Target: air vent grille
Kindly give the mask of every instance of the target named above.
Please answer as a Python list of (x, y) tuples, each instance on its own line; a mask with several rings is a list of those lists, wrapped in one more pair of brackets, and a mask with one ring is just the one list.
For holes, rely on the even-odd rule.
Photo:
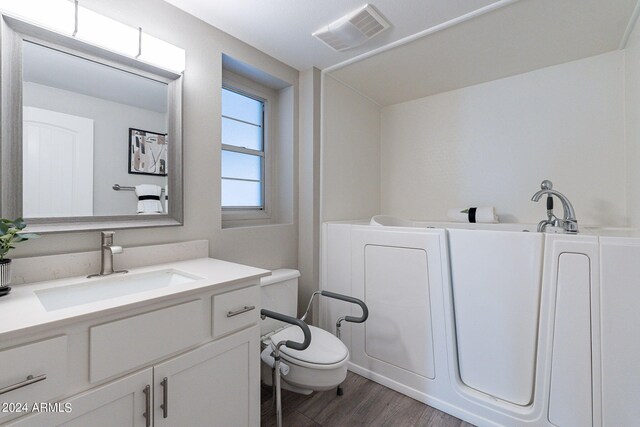
[(312, 34), (336, 51), (343, 51), (356, 47), (360, 45), (389, 28), (390, 24), (370, 5), (368, 4), (330, 24), (326, 27)]
[(334, 34), (330, 32), (325, 32), (323, 33), (315, 34), (315, 36), (334, 49), (340, 51), (348, 49), (349, 47), (344, 41)]
[(350, 22), (366, 36), (370, 38), (374, 36), (386, 28), (379, 22), (376, 19), (369, 11), (365, 9), (349, 20)]

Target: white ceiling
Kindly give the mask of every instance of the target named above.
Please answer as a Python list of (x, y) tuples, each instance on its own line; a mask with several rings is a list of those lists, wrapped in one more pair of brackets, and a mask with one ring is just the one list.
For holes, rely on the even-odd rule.
[(637, 0), (520, 0), (514, 3), (406, 44), (332, 71), (333, 76), (382, 105), (389, 105), (493, 80), (614, 50), (619, 47), (633, 15)]
[[(330, 71), (333, 76), (382, 105), (388, 105), (497, 79), (618, 49), (639, 0), (271, 0), (165, 0), (170, 3), (280, 60), (300, 70), (314, 66)], [(357, 48), (346, 52), (334, 52), (310, 34), (368, 1), (393, 25), (391, 29)]]
[(369, 0), (372, 5), (392, 24), (391, 28), (358, 48), (343, 52), (335, 52), (310, 34), (346, 14), (366, 4), (368, 0), (195, 0), (166, 0), (166, 1), (297, 69), (304, 70), (314, 66), (323, 69), (343, 62), (365, 53), (460, 17), (504, 0)]

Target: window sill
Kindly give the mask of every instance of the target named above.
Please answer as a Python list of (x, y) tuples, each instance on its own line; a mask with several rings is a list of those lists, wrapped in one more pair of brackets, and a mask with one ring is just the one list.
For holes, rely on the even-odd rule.
[(273, 222), (274, 221), (260, 223), (256, 221), (222, 221), (222, 231), (228, 231), (253, 228), (254, 229), (262, 229), (272, 227), (293, 226), (293, 223)]

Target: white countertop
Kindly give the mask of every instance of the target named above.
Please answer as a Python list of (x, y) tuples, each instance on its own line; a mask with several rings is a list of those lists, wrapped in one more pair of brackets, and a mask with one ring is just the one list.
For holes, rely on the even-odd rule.
[(146, 267), (131, 269), (128, 274), (146, 273), (161, 270), (172, 269), (202, 278), (192, 282), (175, 286), (170, 286), (51, 311), (46, 311), (35, 292), (42, 290), (82, 283), (91, 280), (104, 280), (112, 276), (90, 279), (84, 276), (14, 286), (10, 294), (0, 298), (0, 338), (5, 339), (24, 334), (33, 333), (98, 316), (106, 315), (174, 298), (211, 290), (217, 287), (253, 280), (270, 275), (271, 271), (210, 258), (200, 258), (191, 260), (165, 263)]

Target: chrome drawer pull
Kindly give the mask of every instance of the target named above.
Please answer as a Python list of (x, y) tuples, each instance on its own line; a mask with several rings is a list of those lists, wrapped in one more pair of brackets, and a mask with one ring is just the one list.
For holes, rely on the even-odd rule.
[(167, 418), (168, 416), (168, 378), (164, 377), (161, 383), (161, 385), (163, 389), (163, 402), (160, 406), (163, 412), (163, 418)]
[(150, 427), (151, 425), (151, 389), (150, 385), (146, 385), (144, 389), (143, 388), (143, 392), (145, 396), (145, 411), (143, 415), (143, 416), (146, 420), (145, 425), (146, 427)]
[(257, 307), (253, 306), (244, 306), (244, 308), (234, 311), (229, 311), (227, 314), (227, 318), (231, 317), (250, 311), (255, 309)]
[(23, 381), (0, 389), (0, 395), (7, 393), (26, 386), (45, 380), (47, 377), (45, 373), (41, 375), (37, 376), (30, 375)]

